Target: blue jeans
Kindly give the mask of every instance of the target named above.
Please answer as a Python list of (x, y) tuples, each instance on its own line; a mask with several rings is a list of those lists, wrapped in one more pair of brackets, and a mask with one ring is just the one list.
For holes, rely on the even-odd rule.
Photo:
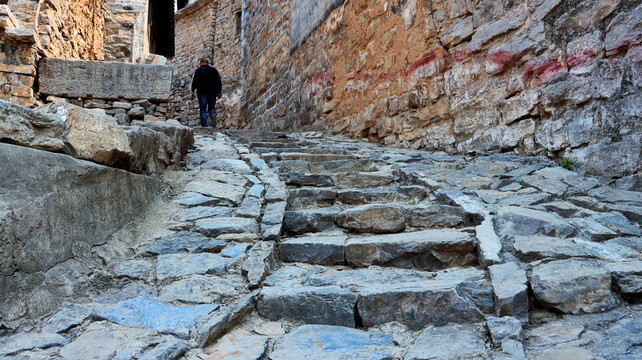
[(200, 112), (200, 121), (202, 127), (207, 127), (207, 117), (208, 111), (214, 123), (213, 122), (212, 126), (216, 127), (215, 118), (216, 112), (215, 108), (216, 100), (216, 95), (199, 95), (198, 97)]

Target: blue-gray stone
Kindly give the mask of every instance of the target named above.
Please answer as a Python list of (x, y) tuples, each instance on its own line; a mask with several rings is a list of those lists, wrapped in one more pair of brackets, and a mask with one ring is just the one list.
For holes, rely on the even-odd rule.
[(173, 360), (177, 359), (188, 351), (189, 347), (185, 343), (181, 342), (171, 341), (167, 341), (158, 345), (152, 349), (143, 354), (138, 360)]
[(346, 238), (345, 236), (325, 236), (323, 237), (306, 237), (289, 239), (280, 243), (280, 256), (282, 261), (287, 262), (300, 262), (324, 265), (341, 265), (345, 263), (345, 258), (344, 254)]
[(83, 323), (99, 306), (95, 304), (84, 304), (80, 305), (72, 305), (58, 312), (48, 321), (46, 326), (42, 329), (46, 332), (58, 332), (56, 333), (64, 332), (73, 327)]
[(207, 237), (199, 233), (186, 231), (182, 231), (162, 238), (153, 243), (143, 247), (143, 255), (151, 256), (191, 252), (189, 253), (211, 252), (215, 252), (219, 251), (226, 246), (225, 242)]
[(619, 234), (626, 235), (640, 236), (641, 232), (639, 227), (631, 224), (625, 216), (618, 212), (609, 212), (611, 213), (602, 214), (595, 217), (598, 222)]
[(223, 206), (210, 207), (208, 206), (196, 206), (188, 209), (184, 211), (178, 216), (178, 220), (183, 222), (188, 221), (193, 221), (198, 220), (203, 218), (214, 217), (224, 217), (232, 215), (232, 211), (229, 207)]
[(410, 347), (404, 359), (411, 360), (448, 359), (454, 358), (458, 359), (475, 358), (488, 358), (485, 346), (484, 333), (479, 333), (472, 328), (461, 325), (450, 325), (442, 327), (430, 327), (422, 331), (416, 340)]
[(216, 198), (207, 196), (194, 192), (185, 192), (184, 194), (174, 199), (177, 204), (188, 207), (201, 206), (211, 205), (215, 205), (219, 204), (222, 200)]
[(235, 217), (217, 217), (219, 218), (203, 219), (196, 221), (195, 230), (209, 237), (216, 237), (223, 234), (238, 233), (253, 233), (257, 234), (259, 230), (257, 221), (255, 219)]
[(69, 343), (69, 341), (60, 335), (55, 333), (41, 333), (37, 334), (23, 333), (4, 338), (0, 338), (0, 355), (8, 356), (9, 355), (14, 355), (20, 352), (33, 349), (42, 348), (47, 348), (57, 346), (63, 346)]
[(114, 306), (97, 311), (95, 315), (98, 319), (102, 319), (119, 324), (132, 327), (149, 329), (166, 334), (171, 334), (184, 339), (188, 339), (190, 335), (190, 328), (200, 321), (213, 311), (215, 311), (220, 306), (208, 304), (206, 305), (186, 306), (182, 307), (170, 305), (148, 296), (143, 296), (125, 301)]
[(312, 360), (342, 359), (361, 360), (379, 360), (394, 359), (392, 352), (395, 348), (393, 336), (388, 334), (373, 334), (359, 330), (345, 327), (321, 325), (305, 325), (295, 329), (275, 344), (275, 349), (270, 355), (270, 360), (297, 360), (301, 359)]
[(156, 267), (157, 279), (161, 281), (170, 278), (177, 278), (183, 276), (199, 274), (221, 274), (227, 269), (227, 261), (219, 255), (203, 253), (205, 254), (181, 254), (163, 255), (159, 256)]
[(232, 258), (237, 258), (243, 255), (245, 255), (248, 249), (253, 244), (245, 243), (240, 243), (242, 244), (237, 244), (229, 247), (221, 251), (220, 255), (225, 257)]
[(253, 196), (251, 197), (261, 198), (265, 190), (265, 188), (263, 185), (255, 184), (257, 185), (253, 185), (248, 191), (247, 196)]

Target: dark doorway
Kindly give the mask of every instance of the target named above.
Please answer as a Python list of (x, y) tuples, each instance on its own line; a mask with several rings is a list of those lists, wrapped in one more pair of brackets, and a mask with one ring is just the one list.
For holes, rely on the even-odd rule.
[(180, 10), (187, 6), (189, 1), (187, 0), (178, 0), (177, 4), (178, 10)]
[(161, 55), (170, 58), (174, 56), (175, 47), (174, 20), (175, 0), (149, 0), (148, 17), (148, 30), (149, 52), (153, 54)]

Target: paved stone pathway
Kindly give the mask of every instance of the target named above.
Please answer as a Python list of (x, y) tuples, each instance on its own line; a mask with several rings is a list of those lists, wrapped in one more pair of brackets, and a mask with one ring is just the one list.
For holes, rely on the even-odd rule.
[(470, 157), (384, 147), (356, 140), (311, 133), (230, 132), (225, 134), (199, 133), (183, 174), (172, 174), (178, 190), (165, 205), (169, 216), (151, 219), (159, 236), (143, 235), (124, 252), (117, 246), (90, 250), (111, 260), (97, 270), (105, 286), (40, 321), (1, 331), (12, 334), (0, 338), (0, 359), (293, 359), (625, 359), (642, 358), (642, 304), (642, 247), (642, 186), (639, 175), (613, 182), (580, 176), (545, 159), (504, 154)]

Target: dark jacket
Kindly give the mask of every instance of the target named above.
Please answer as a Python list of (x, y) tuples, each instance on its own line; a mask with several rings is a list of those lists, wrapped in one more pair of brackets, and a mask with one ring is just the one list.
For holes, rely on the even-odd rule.
[(215, 68), (208, 65), (201, 65), (195, 72), (193, 80), (191, 89), (192, 91), (197, 90), (197, 95), (218, 95), (222, 90), (222, 84), (220, 76), (218, 72)]

